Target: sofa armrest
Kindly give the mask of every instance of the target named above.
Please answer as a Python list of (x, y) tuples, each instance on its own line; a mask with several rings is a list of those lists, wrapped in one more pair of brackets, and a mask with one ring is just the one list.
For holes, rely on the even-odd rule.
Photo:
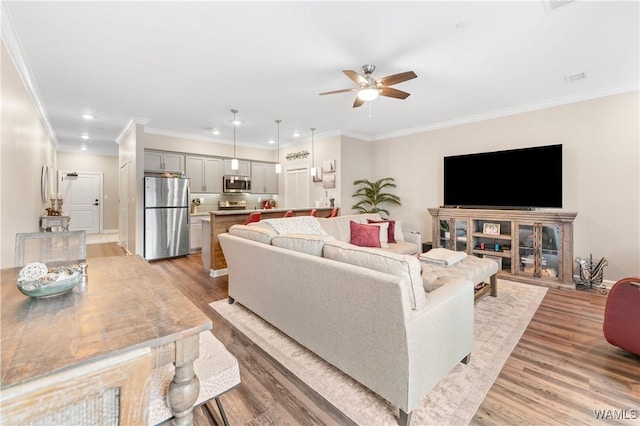
[(410, 242), (416, 244), (416, 253), (422, 253), (422, 246), (421, 233), (418, 231), (410, 231), (408, 232), (403, 232), (404, 237), (406, 242)]
[(473, 282), (463, 279), (456, 279), (429, 293), (427, 297), (428, 307), (419, 311), (412, 311), (407, 326), (409, 349), (409, 375), (415, 385), (409, 392), (409, 411), (454, 367), (472, 351), (474, 335), (474, 297)]

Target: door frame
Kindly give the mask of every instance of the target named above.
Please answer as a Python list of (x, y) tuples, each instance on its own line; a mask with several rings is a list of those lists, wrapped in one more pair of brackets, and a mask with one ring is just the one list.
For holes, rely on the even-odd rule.
[(79, 175), (98, 175), (99, 179), (99, 207), (98, 211), (99, 217), (99, 226), (98, 233), (101, 234), (104, 232), (104, 222), (103, 218), (104, 212), (103, 208), (104, 204), (104, 172), (88, 171), (66, 170), (58, 170), (58, 175), (56, 183), (56, 193), (60, 193), (60, 188), (62, 180), (63, 174), (76, 173)]

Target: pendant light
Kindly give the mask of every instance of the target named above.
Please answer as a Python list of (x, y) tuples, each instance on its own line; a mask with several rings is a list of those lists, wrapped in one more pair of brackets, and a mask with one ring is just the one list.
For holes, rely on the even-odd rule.
[(233, 158), (231, 161), (231, 169), (234, 170), (238, 170), (239, 168), (239, 163), (237, 158), (236, 157), (236, 124), (237, 126), (238, 122), (236, 119), (236, 115), (239, 111), (236, 109), (230, 109), (233, 114), (233, 133), (234, 149)]
[(313, 178), (317, 176), (317, 170), (315, 166), (314, 155), (314, 134), (315, 128), (310, 128), (312, 134), (311, 145), (311, 163), (310, 174)]
[(275, 167), (275, 173), (280, 174), (282, 170), (282, 167), (280, 162), (279, 147), (279, 142), (280, 126), (281, 120), (276, 120), (278, 132), (277, 130), (277, 156), (278, 162)]

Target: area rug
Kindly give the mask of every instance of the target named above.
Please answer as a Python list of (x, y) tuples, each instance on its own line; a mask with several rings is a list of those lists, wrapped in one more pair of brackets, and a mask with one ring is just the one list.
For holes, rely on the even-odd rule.
[[(498, 298), (487, 296), (475, 303), (475, 322), (474, 345), (470, 363), (466, 365), (460, 363), (425, 397), (413, 412), (412, 425), (465, 425), (469, 423), (530, 321), (547, 291), (544, 287), (528, 285), (505, 280), (498, 280)], [(398, 417), (397, 409), (380, 397), (321, 359), (239, 304), (228, 304), (227, 300), (220, 300), (209, 305), (235, 328), (356, 423), (362, 425), (397, 425)]]

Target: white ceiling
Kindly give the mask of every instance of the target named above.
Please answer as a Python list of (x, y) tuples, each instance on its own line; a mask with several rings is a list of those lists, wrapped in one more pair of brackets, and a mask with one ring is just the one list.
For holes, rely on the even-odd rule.
[[(84, 132), (89, 135), (88, 152), (117, 154), (116, 139), (132, 117), (146, 118), (151, 132), (196, 137), (224, 143), (233, 142), (230, 109), (237, 108), (243, 124), (237, 130), (237, 144), (273, 150), (267, 139), (276, 139), (276, 119), (281, 119), (280, 145), (295, 143), (294, 130), (303, 133), (299, 140), (309, 140), (310, 127), (317, 128), (316, 137), (337, 133), (372, 140), (636, 89), (639, 83), (639, 1), (578, 1), (549, 11), (543, 1), (507, 2), (476, 1), (472, 2), (176, 2), (3, 2), (8, 12), (3, 18), (3, 39), (14, 39), (61, 150), (79, 150)], [(355, 86), (342, 72), (345, 68), (359, 71), (364, 63), (376, 64), (374, 78), (411, 70), (419, 77), (394, 87), (412, 93), (406, 100), (382, 98), (353, 110), (354, 93), (318, 96), (322, 92)], [(589, 78), (566, 84), (564, 76), (586, 72)], [(204, 127), (219, 127), (221, 136), (212, 136)], [(85, 122), (80, 116), (89, 111), (96, 119)]]

